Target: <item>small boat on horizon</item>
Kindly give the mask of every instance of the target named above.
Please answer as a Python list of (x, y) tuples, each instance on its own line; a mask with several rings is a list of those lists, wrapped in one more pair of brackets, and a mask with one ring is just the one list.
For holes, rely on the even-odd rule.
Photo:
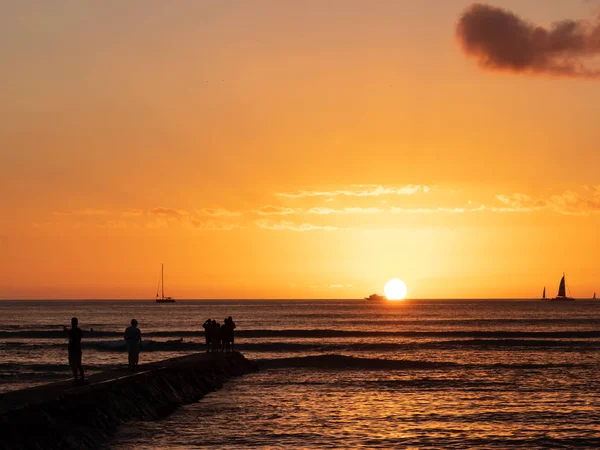
[(546, 287), (544, 287), (543, 292), (542, 299), (546, 299)]
[(369, 297), (365, 297), (364, 300), (371, 302), (376, 302), (387, 301), (387, 297), (382, 295), (380, 295), (373, 293), (375, 294), (371, 294)]
[(557, 297), (549, 299), (551, 301), (574, 301), (574, 298), (566, 296), (566, 286), (565, 275), (563, 272), (563, 276), (559, 285), (559, 287)]
[[(170, 297), (165, 297), (164, 294), (164, 264), (161, 263), (161, 277), (159, 280), (159, 284), (157, 288), (156, 299), (156, 303), (175, 303), (175, 300)], [(161, 296), (159, 298), (159, 291), (161, 292)]]
[(595, 300), (596, 300), (596, 292), (594, 292), (592, 299)]

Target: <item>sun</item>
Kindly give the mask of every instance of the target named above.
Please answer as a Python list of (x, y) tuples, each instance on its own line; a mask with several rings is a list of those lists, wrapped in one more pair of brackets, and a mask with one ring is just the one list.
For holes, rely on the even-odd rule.
[(407, 287), (405, 283), (401, 280), (397, 278), (390, 279), (385, 285), (384, 290), (386, 297), (390, 300), (402, 300), (406, 297), (407, 291)]

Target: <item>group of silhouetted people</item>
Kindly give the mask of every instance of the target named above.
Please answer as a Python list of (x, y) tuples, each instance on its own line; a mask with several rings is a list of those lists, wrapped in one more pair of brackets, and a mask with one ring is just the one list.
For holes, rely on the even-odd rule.
[[(206, 341), (206, 352), (232, 352), (234, 349), (234, 332), (236, 325), (231, 316), (223, 320), (223, 325), (214, 320), (208, 319), (203, 325)], [(74, 384), (86, 384), (82, 362), (82, 355), (81, 340), (84, 332), (78, 327), (78, 318), (74, 317), (71, 320), (71, 329), (63, 328), (65, 332), (68, 332), (69, 339), (68, 350), (68, 358), (69, 364), (73, 372)], [(126, 328), (124, 335), (128, 356), (128, 367), (130, 371), (135, 371), (138, 365), (141, 348), (142, 336), (136, 319), (132, 319), (130, 326)]]
[(206, 345), (206, 352), (232, 352), (234, 349), (234, 332), (236, 325), (231, 316), (230, 316), (224, 320), (223, 324), (218, 323), (216, 320), (207, 319), (202, 326), (204, 330)]

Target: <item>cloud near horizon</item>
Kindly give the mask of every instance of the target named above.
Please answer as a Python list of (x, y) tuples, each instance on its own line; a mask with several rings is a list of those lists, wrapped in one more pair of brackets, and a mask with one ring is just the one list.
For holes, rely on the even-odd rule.
[(184, 210), (180, 210), (171, 208), (157, 207), (149, 210), (149, 214), (161, 217), (169, 217), (176, 218), (188, 216), (190, 214)]
[(294, 222), (290, 221), (275, 221), (264, 219), (262, 219), (255, 222), (258, 227), (264, 229), (270, 230), (281, 231), (285, 230), (292, 231), (304, 232), (309, 231), (319, 231), (317, 230), (330, 231), (336, 230), (339, 228), (332, 226), (325, 226), (315, 225), (307, 223), (302, 223), (298, 224)]
[(374, 207), (350, 207), (339, 209), (335, 209), (324, 207), (315, 207), (306, 211), (306, 214), (326, 215), (335, 214), (375, 214), (384, 212), (384, 210), (380, 208)]
[(591, 63), (592, 58), (600, 55), (600, 16), (590, 20), (576, 20), (566, 19), (554, 23), (548, 28), (536, 25), (523, 19), (511, 11), (481, 3), (476, 3), (469, 6), (460, 17), (456, 27), (456, 35), (465, 54), (476, 59), (481, 68), (491, 70), (585, 78), (600, 78), (600, 69)]
[(299, 212), (295, 209), (286, 207), (272, 206), (264, 206), (254, 211), (259, 215), (290, 215)]
[(209, 231), (226, 231), (243, 228), (238, 224), (234, 223), (220, 222), (213, 220), (204, 221), (193, 218), (189, 219), (189, 224), (192, 228), (197, 229)]
[(67, 212), (53, 212), (53, 215), (58, 216), (99, 216), (109, 214), (106, 210), (88, 208)]
[(432, 188), (426, 185), (418, 185), (408, 184), (408, 185), (397, 187), (387, 187), (379, 185), (352, 185), (350, 189), (341, 189), (330, 191), (302, 190), (285, 193), (277, 193), (276, 195), (281, 197), (292, 198), (317, 197), (328, 197), (329, 199), (338, 196), (371, 197), (389, 195), (412, 195), (419, 192), (428, 193)]
[(592, 198), (587, 198), (578, 193), (571, 191), (567, 191), (559, 195), (553, 195), (547, 198), (543, 198), (535, 199), (527, 195), (517, 193), (509, 196), (505, 195), (498, 195), (496, 198), (507, 206), (499, 208), (497, 212), (526, 212), (541, 211), (545, 210), (565, 215), (587, 215), (600, 213), (600, 191), (596, 190), (593, 194)]
[[(185, 227), (191, 230), (222, 231), (255, 228), (278, 231), (284, 230), (304, 232), (321, 230), (326, 231), (357, 229), (363, 227), (367, 229), (374, 225), (388, 225), (392, 215), (423, 215), (446, 214), (455, 215), (489, 213), (550, 213), (575, 216), (586, 216), (600, 214), (600, 185), (583, 186), (578, 191), (568, 190), (561, 193), (535, 197), (524, 193), (496, 194), (490, 198), (452, 204), (413, 204), (409, 206), (391, 205), (384, 208), (367, 206), (361, 207), (332, 208), (318, 206), (306, 209), (267, 205), (241, 212), (219, 208), (198, 210), (192, 213), (182, 209), (158, 207), (147, 210), (139, 209), (131, 209), (123, 211), (112, 211), (90, 208), (85, 208), (68, 212), (53, 212), (54, 221), (36, 222), (32, 224), (32, 229), (67, 227), (74, 229), (81, 229), (89, 226), (106, 229), (142, 229), (153, 230), (177, 227)], [(331, 218), (332, 224), (322, 223), (318, 225), (311, 223), (309, 217)], [(298, 217), (294, 221), (286, 220), (269, 220), (265, 216), (289, 216)]]
[(198, 214), (203, 216), (220, 217), (237, 217), (242, 215), (242, 212), (237, 211), (233, 211), (223, 208), (204, 208), (197, 210)]

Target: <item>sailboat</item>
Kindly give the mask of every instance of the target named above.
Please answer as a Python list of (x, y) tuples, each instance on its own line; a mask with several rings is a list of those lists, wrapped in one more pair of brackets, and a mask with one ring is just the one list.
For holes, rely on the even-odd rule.
[[(164, 294), (164, 264), (161, 264), (161, 279), (160, 277), (158, 288), (157, 286), (156, 301), (158, 303), (173, 303), (176, 301), (170, 297), (165, 297)], [(161, 293), (161, 294), (160, 298), (159, 296), (159, 289)]]
[(593, 298), (591, 299), (596, 300), (596, 292), (594, 292), (593, 297)]
[(560, 283), (557, 297), (549, 299), (551, 300), (549, 301), (573, 301), (574, 299), (566, 296), (566, 288), (565, 275), (563, 272), (563, 276)]
[(542, 299), (546, 299), (546, 287), (544, 287), (543, 292)]

